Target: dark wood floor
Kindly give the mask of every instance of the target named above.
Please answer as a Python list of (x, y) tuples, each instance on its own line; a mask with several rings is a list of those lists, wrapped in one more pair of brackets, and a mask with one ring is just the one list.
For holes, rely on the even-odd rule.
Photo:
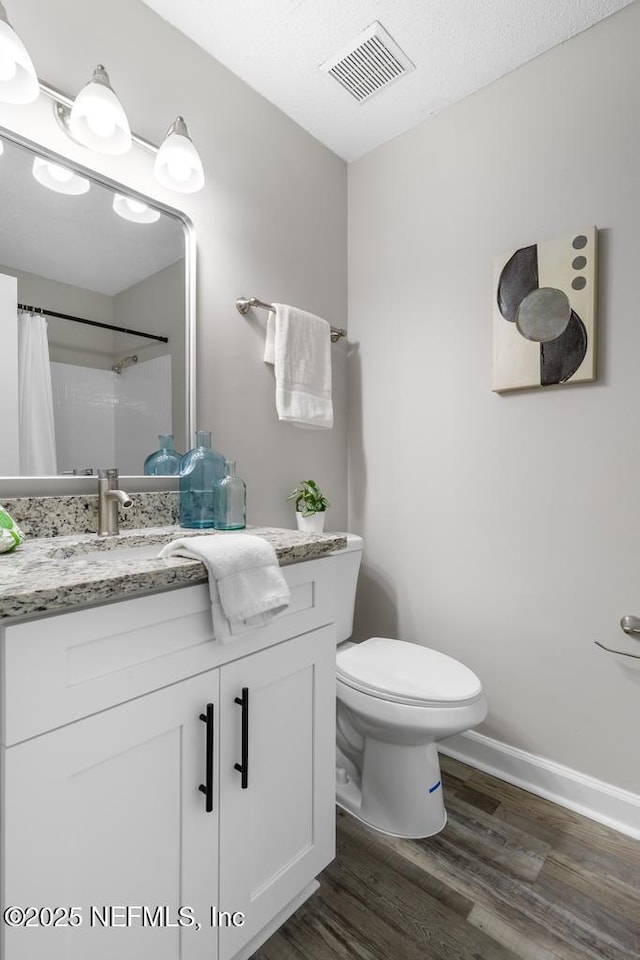
[(441, 757), (449, 824), (438, 836), (422, 841), (400, 840), (373, 833), (342, 813), (338, 817), (338, 856), (321, 876), (321, 888), (254, 956), (253, 960), (534, 960), (637, 960), (640, 956), (640, 843), (594, 822), (446, 757)]

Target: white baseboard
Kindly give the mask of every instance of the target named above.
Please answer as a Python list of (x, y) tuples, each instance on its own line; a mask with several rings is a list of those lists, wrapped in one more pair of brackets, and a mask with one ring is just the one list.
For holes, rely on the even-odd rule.
[(534, 755), (473, 731), (469, 731), (438, 744), (438, 749), (443, 753), (576, 812), (634, 838), (640, 839), (640, 795), (623, 790), (552, 761)]

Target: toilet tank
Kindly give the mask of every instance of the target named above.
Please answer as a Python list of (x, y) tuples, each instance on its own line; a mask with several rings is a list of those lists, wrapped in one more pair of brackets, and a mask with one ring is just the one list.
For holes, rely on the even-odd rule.
[(363, 541), (361, 537), (347, 533), (347, 548), (330, 553), (327, 558), (332, 563), (335, 574), (335, 619), (338, 644), (349, 638), (353, 631), (353, 625), (356, 589), (363, 548)]

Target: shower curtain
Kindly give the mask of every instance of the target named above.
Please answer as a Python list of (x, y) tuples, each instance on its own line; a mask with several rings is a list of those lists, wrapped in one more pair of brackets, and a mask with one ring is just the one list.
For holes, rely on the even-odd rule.
[(54, 417), (46, 317), (39, 315), (34, 315), (21, 312), (18, 318), (18, 356), (20, 473), (24, 476), (52, 475), (57, 473)]

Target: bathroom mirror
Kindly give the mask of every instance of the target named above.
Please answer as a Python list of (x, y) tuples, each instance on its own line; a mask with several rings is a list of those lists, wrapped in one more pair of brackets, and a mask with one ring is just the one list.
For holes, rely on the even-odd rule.
[[(5, 479), (21, 476), (76, 477), (105, 466), (117, 466), (123, 476), (142, 476), (145, 457), (157, 449), (159, 434), (174, 434), (176, 450), (185, 451), (192, 433), (194, 396), (193, 361), (195, 278), (195, 242), (189, 221), (183, 215), (27, 142), (0, 128), (0, 405), (0, 489), (8, 490)], [(50, 486), (60, 489), (60, 480)]]

